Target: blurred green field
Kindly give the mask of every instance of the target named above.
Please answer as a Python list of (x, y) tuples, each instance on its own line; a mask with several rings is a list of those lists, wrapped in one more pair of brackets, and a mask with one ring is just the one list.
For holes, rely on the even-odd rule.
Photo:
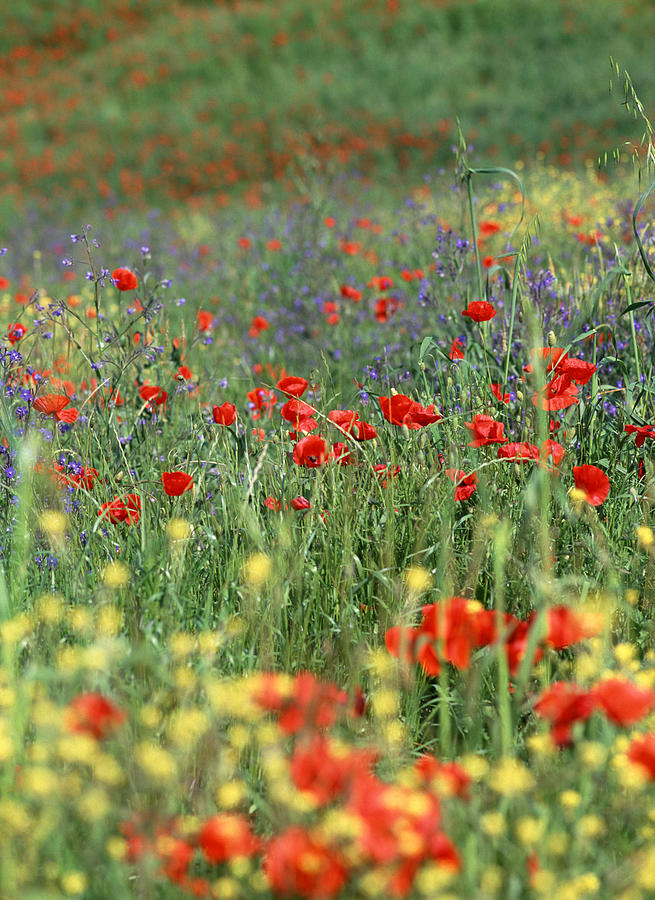
[(574, 166), (627, 139), (639, 139), (617, 96), (608, 96), (610, 54), (629, 70), (647, 105), (655, 8), (642, 0), (606, 0), (540, 3), (535, 0), (412, 0), (332, 0), (263, 2), (164, 2), (156, 0), (37, 3), (14, 5), (5, 17), (0, 38), (0, 185), (6, 214), (26, 206), (83, 208), (100, 203), (108, 207), (223, 205), (238, 194), (256, 206), (282, 190), (301, 190), (308, 172), (358, 171), (386, 181), (409, 178), (451, 162), (457, 116), (480, 157), (505, 164), (542, 157), (561, 166)]

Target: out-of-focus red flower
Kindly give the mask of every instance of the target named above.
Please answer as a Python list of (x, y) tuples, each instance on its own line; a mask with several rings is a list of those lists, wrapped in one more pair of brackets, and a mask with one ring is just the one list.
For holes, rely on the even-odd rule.
[(136, 289), (138, 282), (137, 276), (128, 268), (117, 268), (112, 273), (112, 279), (116, 287), (120, 291), (127, 291)]
[(584, 492), (586, 502), (593, 506), (599, 506), (606, 500), (610, 489), (610, 482), (608, 476), (599, 468), (593, 465), (585, 465), (581, 466), (574, 466), (573, 471), (575, 487)]
[(178, 368), (176, 375), (177, 380), (185, 381), (193, 379), (193, 374), (189, 367), (183, 365)]
[(394, 298), (379, 298), (375, 304), (375, 318), (381, 322), (387, 322), (402, 305), (398, 299)]
[(543, 390), (535, 392), (531, 399), (533, 404), (540, 409), (547, 411), (553, 411), (567, 408), (578, 403), (577, 395), (578, 393), (578, 387), (568, 375), (557, 375), (549, 382), (544, 386)]
[(198, 331), (205, 332), (210, 330), (214, 321), (214, 317), (212, 313), (208, 311), (199, 310), (197, 316)]
[(648, 689), (642, 689), (625, 678), (609, 678), (601, 681), (594, 687), (593, 694), (598, 704), (610, 721), (620, 726), (630, 726), (636, 724), (655, 708), (655, 692)]
[(496, 311), (492, 304), (487, 301), (472, 301), (462, 313), (463, 316), (471, 318), (472, 321), (479, 322), (489, 321), (491, 319), (496, 315)]
[(295, 786), (298, 790), (309, 793), (320, 805), (339, 801), (340, 797), (346, 793), (355, 778), (361, 777), (370, 772), (377, 758), (377, 753), (369, 749), (361, 750), (337, 748), (329, 736), (314, 734), (295, 748), (290, 765), (291, 775)]
[(380, 482), (382, 487), (386, 489), (389, 480), (395, 479), (400, 474), (400, 466), (398, 465), (393, 466), (383, 463), (373, 465), (373, 470), (377, 476)]
[(546, 439), (543, 444), (541, 450), (541, 456), (543, 460), (547, 460), (550, 457), (554, 466), (559, 466), (565, 455), (564, 447), (559, 443), (551, 439)]
[(12, 346), (16, 344), (23, 337), (27, 330), (26, 326), (21, 323), (11, 323), (8, 328), (8, 339)]
[(455, 484), (455, 490), (454, 499), (456, 503), (470, 498), (477, 488), (478, 475), (474, 472), (468, 475), (462, 470), (454, 469), (446, 469), (444, 474)]
[(326, 463), (330, 457), (330, 451), (326, 441), (323, 437), (316, 435), (309, 435), (296, 443), (293, 454), (293, 462), (302, 467), (314, 468), (318, 467)]
[(445, 793), (459, 796), (463, 799), (467, 799), (471, 778), (464, 768), (455, 762), (442, 762), (432, 755), (426, 754), (418, 758), (414, 766), (414, 772), (418, 775), (425, 786), (433, 786), (437, 781), (439, 793)]
[(224, 426), (229, 426), (233, 424), (236, 418), (237, 413), (236, 406), (226, 401), (222, 404), (220, 406), (216, 405), (212, 407), (212, 412), (214, 423)]
[(655, 734), (646, 734), (634, 738), (629, 745), (627, 752), (628, 760), (646, 770), (651, 781), (655, 779)]
[(527, 442), (513, 442), (498, 448), (497, 455), (498, 458), (512, 461), (524, 464), (531, 461), (539, 460), (540, 456), (539, 448)]
[(341, 296), (354, 302), (359, 302), (362, 298), (362, 292), (349, 285), (342, 285), (340, 289)]
[(547, 615), (547, 630), (545, 641), (552, 648), (560, 650), (599, 634), (602, 629), (603, 621), (601, 614), (591, 612), (575, 611), (566, 606), (558, 605), (549, 609)]
[(170, 496), (179, 496), (183, 493), (193, 488), (194, 482), (192, 476), (182, 471), (176, 471), (174, 472), (164, 472), (162, 475), (162, 481), (164, 488), (166, 494)]
[(290, 506), (294, 511), (301, 512), (311, 509), (311, 505), (309, 501), (303, 496), (297, 496), (299, 497), (293, 498), (289, 501)]
[(277, 895), (289, 897), (298, 897), (304, 900), (329, 900), (339, 894), (346, 883), (348, 876), (348, 870), (344, 859), (338, 849), (327, 844), (300, 827), (294, 826), (273, 837), (268, 843), (263, 863), (264, 873), (273, 892)]
[(391, 277), (387, 276), (375, 276), (367, 282), (367, 286), (381, 291), (387, 290), (393, 286), (393, 281)]
[(484, 220), (479, 223), (478, 229), (479, 233), (482, 238), (487, 238), (501, 230), (501, 226), (499, 223), (492, 221)]
[(264, 505), (267, 508), (275, 511), (279, 511), (282, 509), (280, 500), (269, 495), (265, 500)]
[(477, 414), (473, 418), (472, 422), (465, 422), (466, 427), (470, 430), (474, 439), (468, 445), (472, 447), (479, 447), (489, 445), (495, 443), (505, 443), (507, 439), (504, 434), (504, 423), (495, 421), (491, 416), (481, 414)]
[(64, 723), (67, 730), (72, 733), (85, 734), (97, 740), (102, 740), (106, 738), (117, 728), (125, 722), (127, 716), (122, 710), (101, 694), (91, 692), (81, 694), (75, 697), (66, 708), (64, 715)]
[(308, 388), (309, 382), (305, 379), (299, 376), (285, 376), (277, 381), (277, 388), (283, 393), (290, 397), (299, 398), (306, 390)]
[(591, 716), (596, 707), (596, 701), (592, 692), (587, 691), (569, 682), (560, 681), (553, 684), (541, 694), (534, 707), (536, 713), (551, 723), (551, 733), (556, 743), (562, 747), (571, 743), (571, 732), (573, 724), (579, 721), (585, 721)]
[(248, 333), (249, 337), (257, 337), (262, 332), (269, 329), (270, 325), (267, 319), (262, 316), (255, 316), (252, 320)]
[(197, 842), (207, 861), (213, 864), (218, 864), (232, 859), (236, 857), (250, 857), (260, 850), (261, 844), (257, 837), (252, 833), (249, 822), (241, 813), (223, 813), (214, 816), (205, 822), (199, 832)]

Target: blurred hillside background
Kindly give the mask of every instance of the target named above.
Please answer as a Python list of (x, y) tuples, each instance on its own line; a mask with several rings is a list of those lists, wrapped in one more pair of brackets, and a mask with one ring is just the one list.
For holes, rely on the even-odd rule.
[(177, 0), (35, 0), (7, 5), (0, 34), (0, 213), (6, 216), (27, 208), (82, 210), (100, 205), (110, 211), (140, 208), (220, 207), (240, 197), (253, 207), (286, 190), (302, 190), (311, 172), (356, 171), (391, 185), (400, 178), (406, 186), (422, 174), (452, 163), (457, 116), (479, 159), (501, 165), (542, 160), (573, 168), (626, 140), (640, 140), (641, 130), (622, 110), (620, 89), (609, 95), (610, 54), (628, 69), (646, 107), (653, 94), (652, 46), (655, 35), (655, 4), (646, 0), (276, 0)]

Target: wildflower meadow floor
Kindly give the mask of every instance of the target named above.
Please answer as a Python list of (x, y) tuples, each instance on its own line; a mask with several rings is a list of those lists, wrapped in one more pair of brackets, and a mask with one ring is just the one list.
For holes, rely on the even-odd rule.
[(128, 213), (81, 222), (26, 217), (4, 234), (0, 262), (0, 489), (0, 896), (9, 900), (160, 898), (354, 898), (641, 900), (655, 896), (655, 534), (653, 285), (647, 269), (654, 240), (649, 202), (634, 210), (640, 189), (630, 174), (470, 168), (462, 155), (457, 165), (392, 190), (361, 179), (313, 180), (299, 202), (205, 213)]

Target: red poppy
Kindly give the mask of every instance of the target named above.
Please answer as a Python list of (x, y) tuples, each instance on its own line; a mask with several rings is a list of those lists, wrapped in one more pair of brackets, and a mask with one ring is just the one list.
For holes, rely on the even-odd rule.
[(459, 338), (455, 338), (452, 343), (450, 350), (449, 357), (452, 361), (456, 361), (464, 358), (464, 346)]
[(561, 605), (557, 605), (549, 609), (547, 615), (547, 633), (545, 639), (546, 644), (555, 649), (560, 650), (598, 634), (602, 628), (602, 619), (598, 614), (575, 611), (568, 607)]
[(269, 509), (276, 511), (280, 511), (282, 507), (281, 506), (281, 502), (277, 499), (271, 496), (270, 496), (265, 499), (264, 506)]
[(192, 379), (193, 377), (192, 371), (185, 365), (181, 365), (176, 374), (176, 380), (186, 381)]
[(313, 424), (313, 428), (317, 426), (312, 417), (316, 410), (315, 408), (296, 397), (292, 397), (281, 407), (280, 412), (281, 416), (287, 421), (291, 423), (296, 430), (301, 430), (301, 423), (306, 420), (310, 420)]
[(354, 465), (356, 461), (351, 454), (350, 449), (345, 443), (339, 442), (332, 443), (330, 454), (333, 459), (341, 465)]
[(183, 493), (193, 488), (194, 482), (192, 477), (183, 471), (178, 471), (174, 472), (165, 472), (161, 475), (165, 493), (170, 496), (179, 496)]
[(120, 291), (127, 291), (136, 289), (138, 285), (137, 277), (129, 268), (116, 268), (112, 274), (112, 279), (116, 287)]
[(382, 291), (387, 290), (393, 286), (393, 280), (388, 276), (375, 276), (367, 282), (367, 286)]
[(334, 410), (329, 412), (328, 417), (329, 421), (333, 423), (338, 429), (346, 434), (352, 434), (358, 419), (358, 413), (352, 410)]
[(510, 393), (503, 393), (501, 385), (498, 383), (491, 383), (490, 388), (495, 398), (502, 403), (507, 404), (510, 402)]
[(197, 314), (198, 331), (205, 332), (210, 330), (214, 320), (213, 314), (207, 311), (199, 310)]
[(395, 479), (400, 474), (400, 466), (398, 465), (393, 466), (382, 463), (373, 465), (373, 469), (379, 480), (382, 487), (386, 489), (389, 480)]
[(456, 503), (470, 498), (477, 488), (478, 475), (474, 472), (468, 475), (463, 470), (453, 469), (447, 469), (444, 474), (452, 480), (455, 485), (455, 490), (454, 499)]
[(226, 401), (219, 406), (215, 404), (212, 408), (213, 419), (215, 423), (224, 426), (229, 426), (233, 424), (236, 418), (237, 413), (236, 406)]
[(592, 715), (596, 707), (596, 701), (593, 693), (585, 690), (572, 683), (560, 681), (553, 684), (543, 692), (534, 707), (536, 713), (551, 722), (551, 733), (556, 743), (561, 746), (569, 745), (571, 741), (571, 732), (573, 724), (579, 721), (585, 721)]
[(280, 391), (288, 396), (299, 398), (305, 391), (308, 387), (309, 383), (306, 379), (298, 376), (286, 376), (277, 381), (277, 387)]
[(581, 359), (567, 357), (562, 361), (558, 367), (558, 373), (567, 376), (579, 385), (586, 385), (593, 375), (598, 370), (595, 364), (587, 362)]
[(67, 730), (72, 733), (87, 735), (97, 740), (102, 740), (108, 737), (114, 730), (125, 722), (127, 716), (122, 710), (101, 694), (89, 692), (76, 696), (66, 708), (64, 715), (64, 723)]
[(290, 507), (295, 511), (300, 512), (308, 510), (312, 507), (310, 503), (304, 496), (299, 496), (294, 498), (289, 501)]
[(19, 323), (10, 323), (8, 330), (8, 339), (13, 346), (23, 337), (27, 330), (27, 329), (23, 324)]
[[(549, 347), (533, 348), (530, 353), (532, 359), (541, 358), (545, 364), (545, 372), (549, 373), (558, 367), (559, 363), (567, 359), (568, 355), (563, 348), (557, 347)], [(535, 363), (531, 363), (524, 366), (524, 371), (529, 374), (533, 373)]]
[(143, 401), (149, 404), (150, 407), (152, 403), (158, 406), (166, 403), (168, 395), (161, 387), (153, 385), (142, 385), (139, 390), (139, 395)]
[(141, 504), (141, 500), (139, 496), (134, 494), (128, 494), (123, 500), (117, 496), (112, 500), (101, 505), (98, 511), (100, 517), (106, 516), (113, 525), (124, 521), (129, 525), (138, 523), (140, 516)]
[(248, 333), (250, 337), (257, 337), (262, 332), (269, 329), (270, 325), (266, 318), (262, 316), (255, 316), (252, 320)]
[(655, 780), (655, 734), (646, 734), (633, 739), (628, 748), (627, 755), (629, 760), (646, 770), (651, 780)]
[(346, 863), (339, 850), (331, 846), (300, 827), (293, 826), (271, 839), (268, 843), (263, 864), (264, 873), (274, 894), (284, 896), (297, 896), (302, 898), (328, 900), (340, 893), (348, 878)]
[(564, 447), (559, 443), (551, 439), (546, 439), (543, 444), (541, 450), (541, 455), (543, 460), (547, 460), (550, 456), (554, 466), (559, 466), (565, 455)]
[(513, 461), (517, 463), (526, 463), (530, 461), (539, 460), (540, 456), (539, 448), (527, 442), (513, 442), (498, 448), (497, 455), (498, 459), (504, 459)]
[(377, 321), (384, 322), (388, 321), (402, 305), (398, 299), (394, 298), (379, 298), (375, 304), (375, 316)]
[(628, 434), (635, 434), (637, 435), (635, 443), (636, 447), (641, 447), (644, 443), (646, 439), (655, 439), (655, 425), (638, 426), (627, 424), (623, 430)]
[(62, 411), (70, 402), (69, 398), (65, 395), (53, 394), (45, 394), (34, 399), (33, 407), (36, 411), (46, 415), (50, 415), (54, 416)]
[(465, 422), (466, 427), (471, 431), (474, 439), (468, 445), (472, 447), (479, 447), (489, 445), (495, 443), (505, 443), (507, 439), (504, 434), (504, 423), (495, 421), (491, 416), (481, 414), (477, 414), (473, 418), (472, 422)]
[(416, 646), (416, 658), (428, 675), (438, 675), (443, 661), (449, 662), (457, 668), (463, 670), (468, 668), (472, 650), (476, 647), (487, 645), (495, 641), (495, 612), (486, 610), (478, 602), (459, 597), (452, 597), (440, 602), (423, 606), (423, 619), (419, 627), (420, 636)]
[(446, 784), (447, 793), (458, 796), (464, 799), (468, 799), (468, 792), (472, 781), (471, 777), (462, 766), (454, 762), (442, 762), (432, 755), (426, 754), (419, 757), (413, 767), (413, 771), (418, 775), (422, 782), (424, 787), (430, 787), (436, 783)]
[(293, 454), (293, 460), (297, 465), (310, 468), (316, 468), (326, 463), (330, 457), (330, 452), (326, 441), (323, 437), (316, 435), (310, 435), (300, 440), (295, 446)]
[(69, 407), (53, 414), (56, 421), (72, 424), (79, 418), (79, 411), (75, 408)]
[(491, 221), (480, 221), (478, 228), (479, 234), (484, 238), (488, 237), (500, 231), (501, 227), (499, 223)]
[(578, 403), (577, 395), (578, 393), (578, 387), (568, 375), (558, 375), (544, 386), (543, 390), (535, 393), (531, 399), (534, 406), (546, 411), (553, 411), (567, 408)]
[(413, 430), (417, 430), (427, 425), (441, 421), (441, 415), (435, 411), (433, 404), (426, 408), (406, 395), (398, 394), (389, 397), (379, 397), (378, 399), (384, 418), (392, 424), (400, 426), (404, 425)]
[(214, 816), (205, 822), (198, 835), (198, 844), (207, 861), (213, 864), (219, 864), (233, 859), (237, 857), (250, 857), (260, 850), (260, 842), (252, 832), (248, 820), (240, 813), (224, 813)]
[(599, 468), (593, 465), (573, 466), (573, 473), (576, 488), (584, 492), (586, 502), (593, 506), (599, 506), (606, 500), (609, 493), (610, 483), (608, 476)]
[(472, 301), (462, 313), (462, 315), (470, 318), (474, 321), (479, 323), (480, 322), (488, 321), (496, 315), (496, 311), (492, 304), (487, 301)]
[(369, 775), (378, 753), (370, 749), (359, 750), (336, 747), (330, 737), (320, 734), (313, 734), (296, 747), (290, 762), (290, 771), (294, 785), (298, 790), (308, 793), (321, 805), (335, 802), (343, 799), (355, 779)]
[(603, 710), (608, 719), (619, 726), (630, 726), (635, 724), (651, 712), (655, 706), (655, 694), (652, 690), (640, 688), (627, 679), (619, 678), (610, 678), (602, 681), (595, 686), (593, 693), (598, 704)]
[(362, 298), (362, 292), (349, 285), (342, 285), (340, 289), (341, 296), (354, 302), (359, 302)]

